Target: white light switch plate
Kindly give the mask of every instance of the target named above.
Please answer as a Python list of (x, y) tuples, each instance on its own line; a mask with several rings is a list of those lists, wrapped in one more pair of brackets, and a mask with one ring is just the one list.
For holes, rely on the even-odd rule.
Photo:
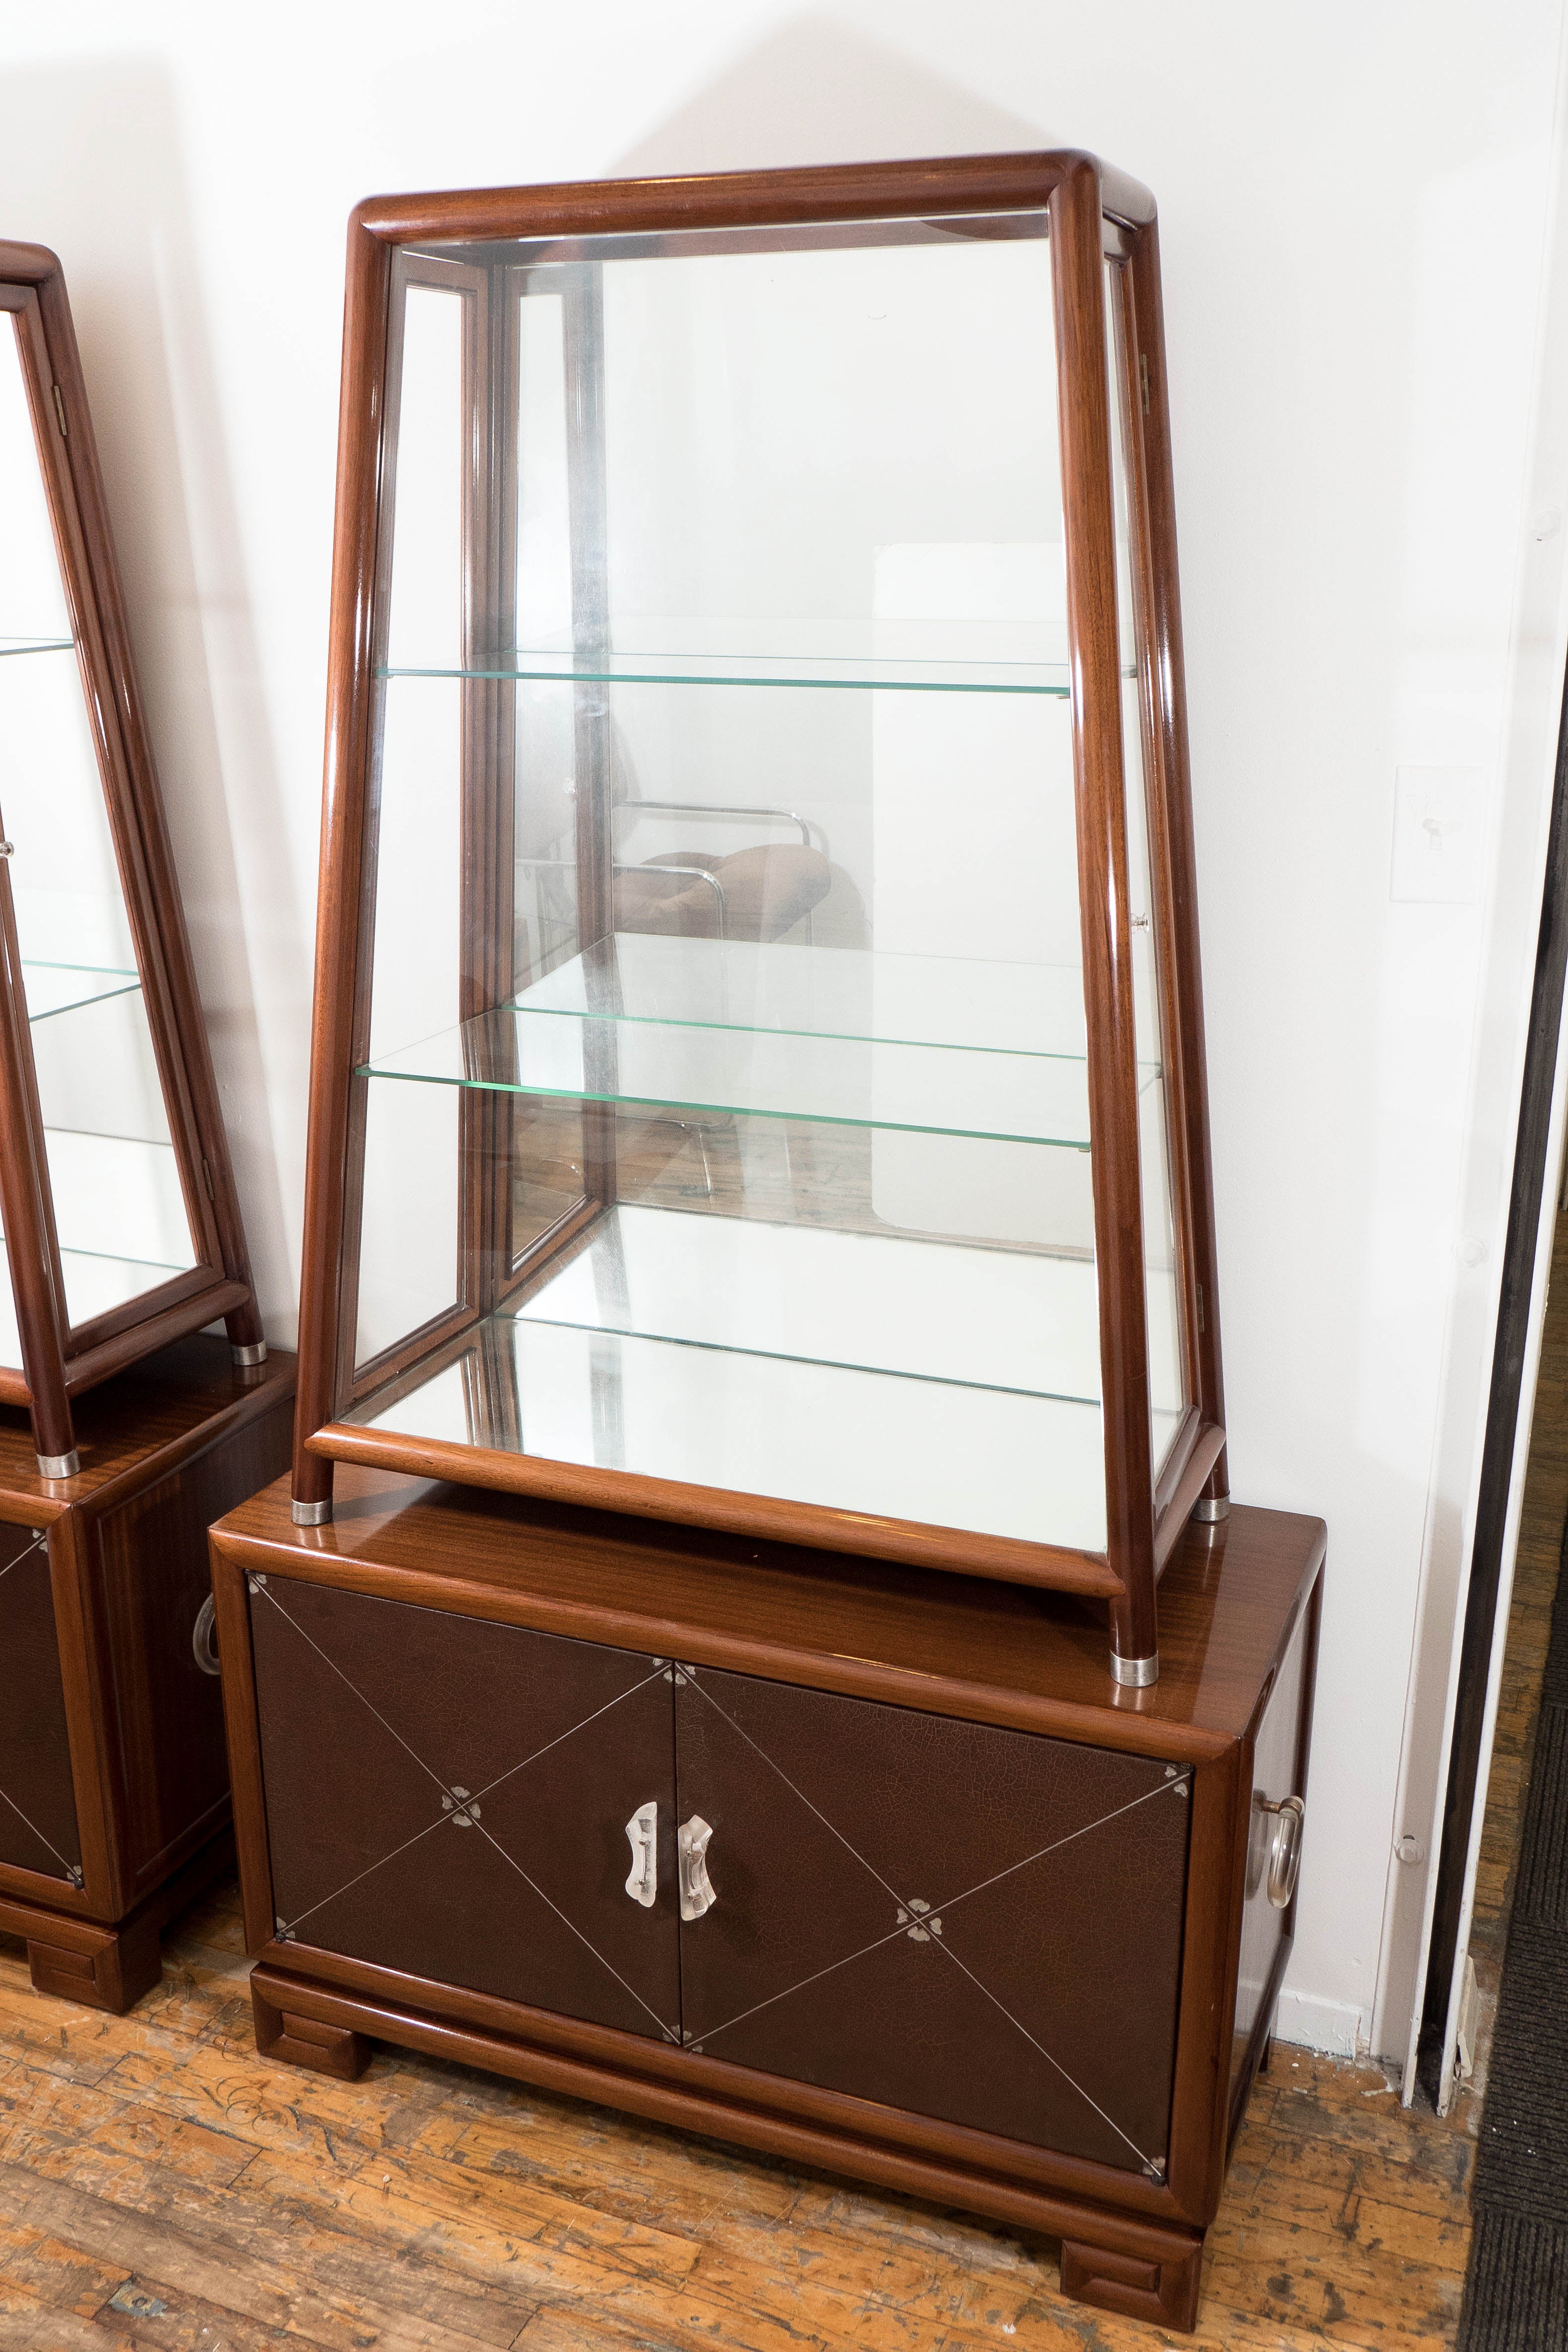
[(1452, 766), (1402, 766), (1397, 768), (1390, 897), (1397, 902), (1479, 903), (1484, 877), (1487, 772), (1482, 768)]

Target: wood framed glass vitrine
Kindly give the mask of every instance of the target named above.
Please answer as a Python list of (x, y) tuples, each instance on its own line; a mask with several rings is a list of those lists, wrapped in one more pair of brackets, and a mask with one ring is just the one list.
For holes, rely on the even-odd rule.
[(29, 245), (0, 244), (0, 446), (5, 515), (0, 541), (0, 1212), (5, 1239), (0, 1311), (0, 1404), (28, 1408), (41, 1472), (65, 1479), (78, 1470), (71, 1399), (166, 1343), (221, 1318), (238, 1363), (256, 1365), (266, 1358), (226, 1142), (132, 653), (110, 524), (62, 270), (53, 253)]
[(1154, 206), (1143, 189), (1079, 153), (1051, 153), (373, 200), (351, 225), (294, 1509), (300, 1525), (331, 1517), (333, 1462), (358, 1460), (566, 1502), (1077, 1591), (1110, 1604), (1113, 1672), (1137, 1685), (1157, 1673), (1155, 1580), (1188, 1517), (1224, 1514), (1226, 1486), (1171, 465)]

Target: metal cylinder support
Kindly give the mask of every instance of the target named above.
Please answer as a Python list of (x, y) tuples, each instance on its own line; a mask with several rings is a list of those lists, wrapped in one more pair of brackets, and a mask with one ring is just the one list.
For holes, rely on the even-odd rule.
[(68, 1452), (56, 1454), (37, 1454), (37, 1458), (40, 1476), (49, 1479), (68, 1479), (79, 1475), (80, 1465), (79, 1450), (73, 1448)]
[(1144, 1657), (1128, 1658), (1111, 1651), (1111, 1672), (1114, 1680), (1122, 1686), (1139, 1688), (1152, 1686), (1159, 1679), (1159, 1658), (1157, 1651)]
[(300, 1527), (321, 1526), (331, 1522), (333, 1511), (332, 1501), (330, 1497), (321, 1502), (301, 1502), (297, 1499), (290, 1502), (291, 1524)]

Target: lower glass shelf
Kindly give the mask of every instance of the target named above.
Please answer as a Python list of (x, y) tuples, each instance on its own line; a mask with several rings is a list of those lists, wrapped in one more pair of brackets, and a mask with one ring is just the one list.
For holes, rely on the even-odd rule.
[[(1084, 1261), (626, 1206), (610, 1212), (522, 1304), (479, 1325), (468, 1349), (391, 1404), (371, 1398), (347, 1418), (382, 1431), (1018, 1539), (1102, 1550), (1106, 1528), (1095, 1270)], [(1179, 1400), (1161, 1395), (1154, 1414), (1154, 1457), (1162, 1459), (1181, 1419)]]
[[(68, 1318), (74, 1328), (133, 1300), (196, 1265), (173, 1146), (142, 1139), (100, 1135), (50, 1127), (45, 1133)], [(8, 1260), (0, 1236), (0, 1366), (20, 1370), (22, 1357)]]

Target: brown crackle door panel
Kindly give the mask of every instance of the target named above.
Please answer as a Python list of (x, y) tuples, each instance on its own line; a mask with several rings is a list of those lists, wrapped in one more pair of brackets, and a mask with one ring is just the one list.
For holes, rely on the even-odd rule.
[(28, 1528), (0, 1523), (0, 1863), (80, 1885), (80, 1852), (47, 1538)]
[[(650, 1657), (269, 1575), (250, 1584), (250, 1612), (279, 1936), (380, 1965), (661, 2039), (679, 2040), (679, 1960), (674, 1885), (671, 1692), (663, 1669)], [(635, 1876), (650, 1903), (626, 1891)]]
[(679, 1817), (685, 1844), (706, 1846), (685, 1865), (680, 1979), (686, 2042), (710, 2055), (1131, 2170), (1163, 2169), (1172, 2093), (1189, 1823), (1188, 1776), (1155, 1760), (714, 1671), (683, 1668), (676, 1694)]

